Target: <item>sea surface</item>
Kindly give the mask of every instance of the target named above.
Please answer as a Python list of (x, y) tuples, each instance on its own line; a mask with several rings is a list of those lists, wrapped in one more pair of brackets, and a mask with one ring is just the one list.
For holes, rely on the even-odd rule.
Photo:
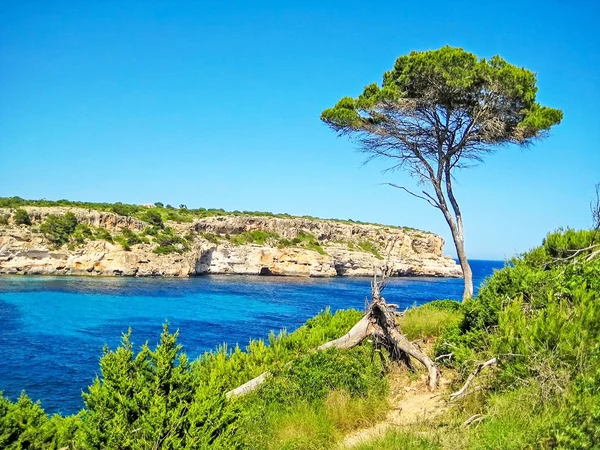
[[(366, 299), (370, 294), (370, 278), (345, 278), (319, 279), (225, 275), (179, 279), (0, 276), (0, 391), (14, 401), (24, 389), (33, 400), (41, 400), (42, 407), (49, 413), (73, 414), (83, 408), (82, 393), (99, 373), (99, 360), (104, 345), (114, 348), (119, 344), (122, 333), (132, 327), (132, 340), (136, 349), (147, 341), (153, 346), (158, 342), (163, 323), (168, 319), (171, 330), (180, 329), (179, 341), (190, 358), (195, 359), (204, 352), (224, 343), (244, 347), (250, 339), (265, 338), (271, 330), (286, 329), (291, 332), (327, 306), (334, 310), (351, 308), (364, 309)], [(383, 294), (388, 301), (404, 308), (443, 298), (461, 300), (463, 279), (421, 278), (397, 278), (389, 280)], [(503, 261), (471, 261), (476, 287), (496, 269), (504, 266)]]

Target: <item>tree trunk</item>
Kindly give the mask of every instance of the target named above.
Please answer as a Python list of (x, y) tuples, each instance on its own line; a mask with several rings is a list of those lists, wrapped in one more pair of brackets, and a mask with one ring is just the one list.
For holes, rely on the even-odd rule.
[(454, 232), (453, 235), (454, 241), (459, 261), (462, 269), (464, 280), (464, 284), (463, 301), (464, 301), (473, 297), (473, 284), (472, 271), (465, 252), (464, 245), (464, 240), (461, 232), (461, 236), (454, 236)]
[(448, 209), (442, 210), (449, 226), (459, 261), (463, 274), (464, 282), (463, 301), (464, 301), (473, 297), (473, 284), (472, 271), (466, 255), (464, 244), (464, 239), (462, 217), (458, 215), (456, 224), (452, 219)]

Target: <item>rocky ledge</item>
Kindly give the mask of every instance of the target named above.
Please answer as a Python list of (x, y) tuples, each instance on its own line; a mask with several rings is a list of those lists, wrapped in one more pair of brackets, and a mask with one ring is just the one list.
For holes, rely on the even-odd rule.
[[(16, 225), (13, 210), (0, 209), (4, 224), (0, 224), (0, 274), (21, 274), (124, 276), (152, 276), (185, 277), (206, 274), (242, 274), (323, 277), (346, 276), (372, 276), (376, 269), (387, 263), (394, 276), (416, 276), (461, 277), (461, 269), (451, 258), (442, 256), (444, 240), (435, 234), (411, 229), (312, 219), (230, 215), (195, 219), (187, 223), (168, 222), (153, 226), (143, 220), (112, 213), (78, 208), (44, 207), (25, 207), (31, 221), (31, 225)], [(44, 226), (50, 215), (54, 220), (70, 212), (74, 215), (79, 228), (65, 240), (61, 241)]]

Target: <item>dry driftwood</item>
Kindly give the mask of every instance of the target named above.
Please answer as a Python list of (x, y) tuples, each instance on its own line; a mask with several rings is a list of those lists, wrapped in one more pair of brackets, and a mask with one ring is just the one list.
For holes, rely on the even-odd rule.
[(478, 364), (474, 370), (469, 376), (464, 384), (460, 390), (450, 395), (450, 400), (452, 401), (460, 398), (465, 396), (469, 387), (472, 382), (482, 369), (496, 364), (498, 359), (494, 357), (486, 362)]
[[(364, 316), (344, 336), (321, 345), (315, 350), (322, 351), (330, 348), (347, 349), (355, 347), (368, 337), (377, 337), (376, 341), (388, 350), (392, 359), (405, 362), (410, 368), (410, 360), (409, 355), (425, 366), (429, 374), (429, 386), (432, 391), (437, 388), (439, 377), (439, 371), (434, 361), (408, 340), (405, 335), (400, 332), (396, 323), (396, 311), (397, 305), (388, 304), (382, 296), (381, 292), (385, 286), (383, 278), (378, 282), (376, 276), (372, 284), (372, 299)], [(244, 395), (256, 389), (268, 379), (271, 373), (265, 372), (244, 384), (226, 393), (226, 397), (236, 397)]]

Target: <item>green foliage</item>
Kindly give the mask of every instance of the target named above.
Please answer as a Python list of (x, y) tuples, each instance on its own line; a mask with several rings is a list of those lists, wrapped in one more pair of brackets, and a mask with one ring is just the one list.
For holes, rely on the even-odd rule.
[[(485, 282), (477, 298), (463, 304), (461, 310), (464, 314), (458, 325), (446, 328), (435, 353), (453, 352), (457, 367), (464, 372), (470, 371), (474, 361), (498, 357), (499, 368), (488, 385), (497, 393), (487, 399), (486, 407), (493, 412), (491, 419), (478, 428), (475, 448), (524, 448), (543, 442), (542, 448), (592, 449), (600, 438), (600, 357), (600, 257), (589, 259), (593, 232), (588, 230), (576, 231), (568, 229), (549, 234), (541, 246), (516, 259)], [(542, 421), (531, 422), (532, 416), (544, 416)], [(510, 391), (519, 386), (523, 387), (511, 397)]]
[[(145, 209), (136, 205), (123, 204), (119, 202), (112, 205), (108, 204), (85, 204), (81, 205), (75, 204), (72, 206), (81, 206), (86, 207), (86, 206), (101, 210), (108, 210), (113, 212), (119, 215), (126, 216), (133, 216)], [(78, 201), (73, 203), (79, 203)]]
[[(113, 204), (109, 203), (86, 202), (62, 200), (55, 201), (49, 200), (37, 200), (25, 199), (18, 197), (0, 197), (0, 208), (17, 208), (25, 206), (36, 206), (43, 207), (62, 206), (75, 207), (100, 211), (106, 211), (125, 216), (135, 217), (141, 220), (146, 220), (146, 212), (153, 209), (148, 207), (139, 205), (125, 204), (118, 202)], [(173, 220), (179, 222), (191, 222), (195, 218), (200, 218), (235, 215), (263, 217), (290, 218), (299, 218), (286, 213), (274, 213), (262, 211), (236, 211), (232, 212), (222, 209), (188, 208), (181, 204), (179, 210), (174, 211), (175, 207), (165, 212), (162, 202), (155, 203), (157, 209), (161, 210), (169, 220)], [(359, 224), (380, 225), (375, 223), (348, 220), (332, 219), (322, 219), (310, 216), (303, 216), (311, 220), (329, 220), (344, 223), (354, 223)], [(162, 216), (161, 212), (154, 210), (159, 214)], [(392, 228), (400, 228), (393, 226), (388, 226)]]
[(327, 254), (319, 242), (314, 235), (302, 231), (297, 234), (295, 238), (291, 239), (287, 239), (283, 238), (278, 240), (278, 247), (281, 248), (297, 246), (298, 247), (303, 247), (317, 252), (320, 254), (325, 255)]
[(8, 217), (10, 216), (3, 215), (5, 214), (0, 214), (0, 225), (8, 225)]
[(150, 224), (151, 225), (159, 228), (163, 228), (164, 227), (162, 215), (158, 212), (156, 210), (150, 209), (145, 213), (144, 218), (144, 220)]
[[(399, 114), (403, 114), (407, 105), (405, 99), (417, 99), (422, 106), (434, 105), (449, 112), (460, 112), (470, 118), (476, 117), (483, 104), (488, 115), (503, 123), (496, 133), (491, 130), (481, 135), (482, 143), (491, 144), (514, 141), (523, 142), (534, 138), (562, 120), (562, 112), (536, 103), (536, 75), (529, 70), (509, 64), (497, 55), (488, 60), (478, 59), (475, 55), (460, 48), (446, 46), (439, 49), (419, 52), (414, 51), (397, 59), (392, 70), (385, 72), (381, 87), (374, 83), (367, 86), (358, 98), (344, 97), (333, 107), (322, 112), (321, 119), (336, 130), (345, 133), (357, 131), (368, 133), (371, 125), (387, 119), (381, 115), (379, 106), (384, 102), (396, 109)], [(490, 101), (490, 97), (501, 101)]]
[(113, 238), (110, 232), (104, 228), (100, 227), (95, 231), (94, 236), (96, 239), (105, 240), (109, 242), (113, 242)]
[(152, 251), (158, 254), (181, 253), (189, 250), (189, 246), (187, 240), (175, 234), (175, 232), (171, 227), (166, 227), (163, 232), (158, 234), (154, 237), (154, 241), (159, 245)]
[(58, 247), (59, 247), (68, 242), (72, 234), (74, 233), (78, 223), (76, 216), (72, 212), (68, 212), (61, 216), (52, 214), (47, 216), (46, 220), (40, 225), (40, 231), (45, 235), (47, 239)]
[(231, 235), (229, 239), (232, 244), (236, 245), (255, 244), (264, 245), (270, 241), (274, 241), (280, 238), (279, 237), (278, 233), (259, 230), (254, 230), (252, 231), (247, 231), (239, 234)]
[(31, 220), (29, 215), (25, 209), (19, 208), (20, 209), (16, 209), (13, 216), (13, 220), (16, 225), (31, 225)]
[(145, 243), (149, 243), (149, 240), (141, 233), (138, 234), (126, 227), (123, 227), (120, 234), (114, 237), (114, 241), (118, 243), (122, 246), (125, 251), (130, 251), (132, 246), (138, 244)]
[(590, 363), (589, 364), (594, 368), (587, 373), (578, 376), (565, 397), (565, 401), (556, 421), (552, 425), (553, 444), (562, 449), (591, 449), (600, 442), (600, 344), (596, 343)]
[(91, 239), (95, 239), (95, 235), (89, 226), (85, 224), (78, 223), (75, 228), (71, 237), (73, 242), (80, 245), (85, 243), (86, 241)]
[(368, 241), (361, 241), (357, 244), (359, 249), (366, 252), (371, 253), (378, 259), (383, 259), (379, 252), (378, 246), (372, 242)]
[(129, 333), (123, 336), (123, 342), (116, 351), (105, 350), (100, 362), (102, 378), (97, 378), (83, 396), (87, 409), (83, 414), (83, 440), (86, 447), (99, 448), (142, 449), (157, 447), (168, 449), (207, 448), (237, 448), (238, 439), (234, 423), (239, 414), (236, 406), (228, 403), (221, 392), (213, 389), (193, 376), (186, 355), (180, 354), (181, 346), (176, 343), (178, 333), (170, 334), (166, 324), (159, 345), (152, 351), (146, 344), (135, 356)]
[(72, 442), (81, 423), (77, 416), (65, 418), (59, 416), (47, 417), (39, 402), (35, 403), (23, 392), (15, 404), (0, 395), (0, 448), (7, 450), (36, 449), (42, 450), (51, 449), (58, 449), (69, 446)]

